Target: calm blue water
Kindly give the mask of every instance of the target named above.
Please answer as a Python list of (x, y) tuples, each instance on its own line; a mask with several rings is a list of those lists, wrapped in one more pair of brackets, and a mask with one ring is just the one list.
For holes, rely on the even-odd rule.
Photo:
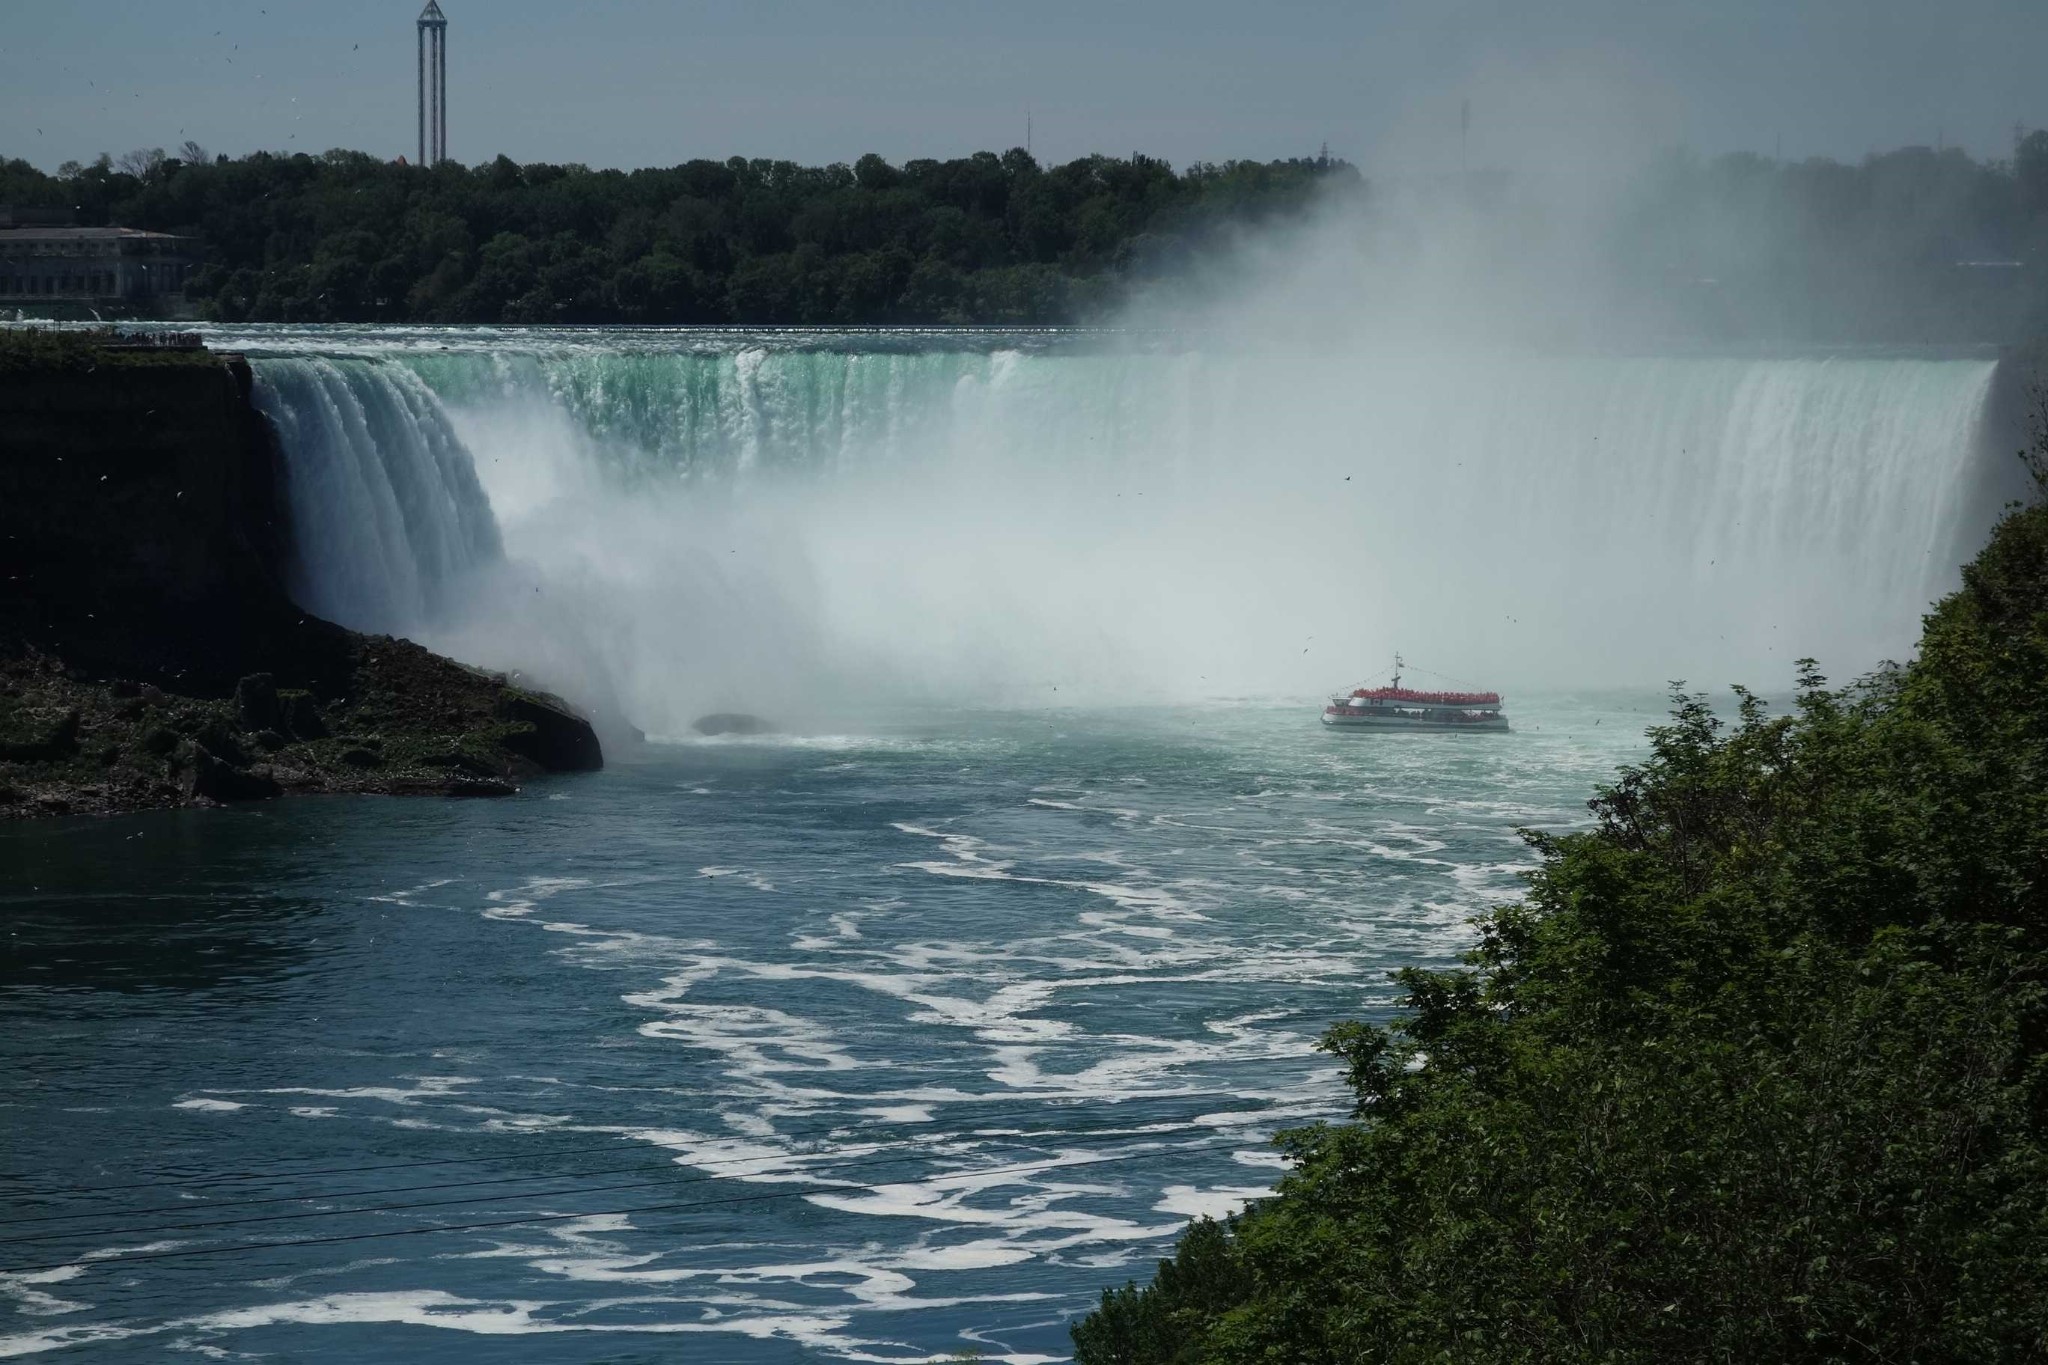
[(1344, 1092), (1312, 1041), (1333, 1019), (1385, 1013), (1389, 968), (1450, 961), (1467, 941), (1466, 916), (1513, 893), (1528, 858), (1513, 829), (1578, 822), (1593, 785), (1638, 751), (1657, 698), (1604, 696), (1523, 700), (1513, 736), (1329, 737), (1308, 706), (942, 715), (875, 723), (868, 734), (655, 746), (590, 777), (547, 781), (501, 803), (336, 798), (0, 830), (0, 1357), (366, 1361), (918, 1361), (976, 1348), (988, 1359), (1040, 1362), (1068, 1355), (1067, 1325), (1108, 1284), (1146, 1275), (1190, 1215), (1232, 1210), (1279, 1175), (1270, 1132), (1343, 1110)]

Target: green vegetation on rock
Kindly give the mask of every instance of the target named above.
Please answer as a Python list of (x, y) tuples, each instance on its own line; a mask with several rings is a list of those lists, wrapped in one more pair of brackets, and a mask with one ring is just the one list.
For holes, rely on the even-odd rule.
[[(300, 629), (330, 660), (316, 676), (323, 688), (281, 687), (270, 673), (245, 675), (227, 697), (182, 691), (73, 666), (12, 640), (0, 640), (0, 819), (224, 803), (312, 793), (511, 795), (520, 781), (546, 772), (594, 770), (603, 763), (595, 735), (557, 699), (510, 686), (505, 679), (447, 661), (406, 640), (353, 635), (309, 618)], [(304, 672), (305, 649), (279, 649), (278, 658)]]
[(110, 330), (60, 330), (20, 327), (0, 328), (0, 377), (47, 375), (54, 372), (89, 373), (103, 369), (166, 368), (190, 367), (218, 369), (222, 358), (196, 345), (182, 346), (151, 344), (147, 338), (124, 337)]
[(1296, 1164), (1275, 1195), (1226, 1224), (1196, 1222), (1150, 1286), (1112, 1290), (1074, 1332), (1080, 1365), (1363, 1362), (2010, 1361), (2048, 1356), (2048, 505), (2011, 512), (1953, 594), (1928, 615), (1918, 660), (1834, 690), (1807, 666), (1793, 714), (1775, 716), (1747, 692), (1726, 726), (1699, 695), (1681, 692), (1647, 759), (1598, 795), (1589, 831), (1530, 839), (1542, 857), (1526, 900), (1487, 915), (1468, 971), (1404, 971), (1405, 1011), (1393, 1025), (1339, 1024), (1324, 1041), (1347, 1064), (1359, 1121), (1298, 1131), (1282, 1140)]

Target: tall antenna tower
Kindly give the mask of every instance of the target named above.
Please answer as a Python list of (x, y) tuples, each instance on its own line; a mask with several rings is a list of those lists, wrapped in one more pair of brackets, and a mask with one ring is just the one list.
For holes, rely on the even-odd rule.
[(447, 158), (446, 19), (436, 0), (429, 0), (418, 21), (419, 125), (419, 163), (429, 167)]

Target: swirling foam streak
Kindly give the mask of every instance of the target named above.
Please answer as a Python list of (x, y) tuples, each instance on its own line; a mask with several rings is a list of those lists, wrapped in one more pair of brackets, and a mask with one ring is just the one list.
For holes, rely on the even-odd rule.
[(1219, 1187), (1204, 1189), (1186, 1185), (1169, 1185), (1162, 1191), (1160, 1199), (1152, 1207), (1155, 1212), (1167, 1213), (1186, 1219), (1205, 1217), (1221, 1220), (1242, 1211), (1249, 1203), (1271, 1196), (1271, 1187)]
[[(1018, 1247), (1039, 1255), (1076, 1245), (1160, 1240), (1178, 1231), (1178, 1222), (1148, 1226), (1123, 1217), (1055, 1207), (1058, 1203), (1080, 1197), (1125, 1194), (1120, 1186), (1097, 1183), (1063, 1183), (1051, 1178), (1062, 1166), (1100, 1164), (1100, 1151), (1070, 1151), (1048, 1155), (1031, 1170), (958, 1171), (871, 1187), (858, 1193), (815, 1192), (804, 1197), (814, 1205), (865, 1217), (903, 1218), (1008, 1231)], [(1026, 1190), (998, 1209), (967, 1203), (973, 1196), (1009, 1186)], [(1065, 1237), (1023, 1239), (1023, 1234), (1060, 1231)], [(1159, 1144), (1139, 1144), (1131, 1150), (1151, 1150)]]
[[(478, 1301), (435, 1290), (410, 1291), (333, 1294), (319, 1298), (212, 1313), (140, 1328), (96, 1325), (0, 1339), (0, 1358), (89, 1344), (100, 1344), (179, 1332), (230, 1332), (289, 1326), (395, 1325), (438, 1328), (481, 1336), (509, 1336), (573, 1333), (686, 1334), (732, 1333), (760, 1340), (783, 1339), (813, 1349), (829, 1349), (847, 1359), (884, 1365), (901, 1365), (902, 1355), (872, 1355), (863, 1348), (888, 1344), (840, 1336), (851, 1318), (842, 1312), (707, 1320), (693, 1323), (647, 1323), (605, 1324), (548, 1320), (540, 1316), (555, 1305), (533, 1300)], [(585, 1305), (567, 1305), (579, 1312)]]
[[(637, 1030), (643, 1037), (670, 1040), (727, 1056), (752, 1078), (785, 1072), (850, 1071), (880, 1065), (853, 1058), (844, 1047), (832, 1041), (829, 1031), (807, 1020), (764, 1006), (693, 1003), (682, 998), (692, 985), (712, 972), (702, 971), (666, 977), (663, 990), (631, 993), (622, 998), (628, 1005), (665, 1014), (665, 1018), (644, 1023)], [(771, 1048), (783, 1056), (770, 1057)]]
[(1078, 889), (1109, 900), (1118, 907), (1167, 919), (1191, 922), (1209, 922), (1209, 917), (1187, 907), (1163, 888), (1020, 875), (1011, 871), (1016, 860), (985, 858), (980, 851), (989, 845), (974, 836), (938, 831), (905, 822), (893, 822), (893, 827), (906, 834), (937, 840), (954, 861), (950, 863), (933, 860), (911, 861), (898, 865), (933, 875), (981, 880), (995, 880)]
[(13, 1300), (18, 1312), (31, 1317), (59, 1316), (88, 1309), (90, 1304), (60, 1298), (44, 1291), (39, 1286), (58, 1284), (77, 1278), (87, 1272), (84, 1265), (68, 1265), (49, 1270), (16, 1274), (0, 1274), (0, 1296)]
[[(696, 971), (666, 978), (664, 990), (626, 995), (627, 1003), (670, 1016), (639, 1026), (644, 1036), (673, 1039), (731, 1056), (746, 1078), (756, 1082), (776, 1073), (888, 1068), (894, 1064), (853, 1060), (819, 1027), (797, 1017), (758, 1006), (690, 1004), (680, 998), (696, 982), (721, 969), (736, 970), (762, 980), (828, 980), (848, 983), (919, 1005), (912, 1022), (967, 1028), (992, 1047), (994, 1065), (985, 1073), (1004, 1087), (1043, 1096), (1126, 1096), (1169, 1093), (1155, 1083), (1162, 1070), (1217, 1061), (1267, 1060), (1311, 1055), (1314, 1045), (1294, 1034), (1227, 1033), (1224, 1045), (1129, 1035), (1087, 1036), (1088, 1043), (1138, 1052), (1106, 1059), (1075, 1073), (1044, 1072), (1037, 1060), (1048, 1044), (1080, 1041), (1077, 1029), (1069, 1022), (1021, 1017), (1046, 1005), (1055, 992), (1120, 985), (1245, 980), (1326, 981), (1353, 968), (1348, 958), (1274, 953), (1224, 969), (1167, 976), (1121, 973), (1009, 984), (981, 1002), (931, 993), (932, 978), (727, 959), (701, 959)], [(786, 1054), (782, 1060), (769, 1058), (770, 1047)]]

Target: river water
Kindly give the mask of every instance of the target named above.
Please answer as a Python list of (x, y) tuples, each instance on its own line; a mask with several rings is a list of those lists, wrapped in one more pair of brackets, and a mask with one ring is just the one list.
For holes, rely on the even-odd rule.
[[(1335, 1020), (1387, 1015), (1394, 968), (1455, 962), (1477, 911), (1514, 895), (1530, 860), (1516, 830), (1578, 825), (1594, 787), (1641, 752), (1666, 676), (1782, 689), (1802, 652), (1843, 676), (1910, 647), (1918, 614), (1981, 532), (1981, 423), (1994, 362), (1976, 355), (1446, 357), (1278, 355), (1045, 335), (888, 336), (270, 327), (214, 335), (247, 353), (284, 449), (297, 593), (313, 609), (555, 687), (601, 722), (610, 766), (495, 802), (317, 800), (0, 829), (0, 1357), (547, 1361), (1064, 1359), (1068, 1325), (1106, 1286), (1146, 1276), (1189, 1217), (1235, 1210), (1281, 1174), (1272, 1133), (1346, 1112), (1336, 1067), (1312, 1043)], [(1318, 693), (1381, 669), (1397, 646), (1510, 696), (1511, 735), (1331, 736), (1317, 725)], [(707, 741), (690, 724), (715, 709), (766, 712), (787, 734)]]
[(1514, 828), (1575, 823), (1594, 783), (1636, 750), (1655, 697), (1554, 695), (1530, 700), (1510, 736), (1321, 734), (1312, 705), (925, 715), (852, 734), (659, 745), (592, 776), (549, 780), (497, 803), (335, 798), (4, 830), (6, 939), (0, 953), (0, 1129), (7, 1134), (0, 1244), (0, 1355), (356, 1361), (927, 1360), (975, 1347), (991, 1360), (1065, 1357), (1067, 1321), (1108, 1284), (1146, 1275), (1188, 1216), (1233, 1209), (1279, 1174), (1271, 1132), (1343, 1112), (1343, 1087), (1313, 1038), (1337, 1018), (1384, 1015), (1392, 967), (1452, 961), (1474, 911), (1513, 894), (1528, 858)]

